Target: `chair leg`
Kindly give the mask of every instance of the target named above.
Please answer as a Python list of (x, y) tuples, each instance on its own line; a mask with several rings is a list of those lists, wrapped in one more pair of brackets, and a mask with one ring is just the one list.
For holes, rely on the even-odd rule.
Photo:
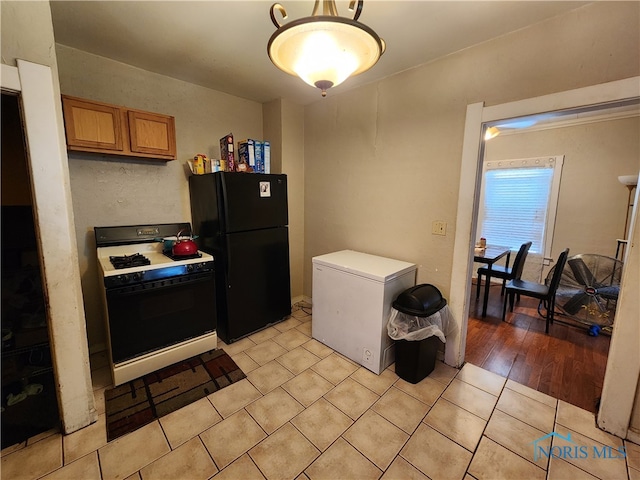
[(551, 310), (548, 309), (547, 312), (546, 318), (545, 333), (548, 334), (549, 332), (549, 327), (551, 319)]
[(505, 322), (506, 320), (507, 301), (508, 301), (509, 294), (507, 293), (504, 298), (502, 316), (502, 321)]
[(503, 296), (505, 292), (506, 286), (506, 279), (503, 279), (503, 281), (501, 291), (501, 296)]
[(510, 293), (512, 294), (508, 294), (510, 306), (510, 311), (513, 312), (514, 306), (514, 298), (516, 294), (514, 293)]
[(480, 295), (481, 285), (481, 281), (482, 275), (480, 274), (478, 274), (477, 281), (476, 296), (476, 300), (478, 300)]

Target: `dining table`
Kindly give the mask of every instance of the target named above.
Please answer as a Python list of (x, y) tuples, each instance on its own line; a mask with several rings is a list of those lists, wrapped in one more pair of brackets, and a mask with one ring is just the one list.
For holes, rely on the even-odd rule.
[(482, 315), (482, 318), (486, 317), (487, 306), (488, 302), (490, 282), (491, 278), (491, 272), (494, 264), (506, 256), (505, 268), (508, 269), (511, 251), (510, 247), (487, 244), (485, 248), (475, 247), (474, 252), (474, 262), (486, 264), (488, 270), (485, 281)]

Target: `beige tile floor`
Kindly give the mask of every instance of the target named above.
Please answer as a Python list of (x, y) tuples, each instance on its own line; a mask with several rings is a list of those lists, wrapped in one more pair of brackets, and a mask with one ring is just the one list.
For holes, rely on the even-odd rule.
[[(438, 362), (434, 371), (416, 386), (397, 377), (392, 366), (377, 376), (311, 338), (311, 315), (298, 308), (290, 319), (230, 345), (220, 344), (246, 373), (247, 378), (107, 444), (104, 413), (104, 390), (110, 386), (106, 366), (94, 370), (94, 387), (100, 414), (98, 422), (66, 437), (53, 430), (1, 451), (1, 479), (115, 479), (138, 480), (167, 479), (299, 479), (544, 479), (617, 479), (640, 480), (640, 447), (596, 429), (594, 415), (468, 363), (460, 371)], [(535, 457), (532, 442), (553, 431), (565, 437), (571, 433), (571, 444), (557, 436), (543, 440), (538, 444), (559, 452), (572, 452), (576, 445), (588, 448), (609, 446), (621, 458), (579, 458)]]

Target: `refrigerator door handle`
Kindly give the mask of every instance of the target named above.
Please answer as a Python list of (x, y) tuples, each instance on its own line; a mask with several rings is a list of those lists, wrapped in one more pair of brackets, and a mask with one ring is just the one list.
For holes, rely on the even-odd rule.
[(226, 253), (225, 258), (226, 265), (225, 272), (225, 283), (226, 289), (227, 289), (231, 288), (229, 276), (229, 272), (231, 272), (231, 266), (232, 262), (231, 261), (231, 257), (230, 253), (226, 247), (225, 252)]

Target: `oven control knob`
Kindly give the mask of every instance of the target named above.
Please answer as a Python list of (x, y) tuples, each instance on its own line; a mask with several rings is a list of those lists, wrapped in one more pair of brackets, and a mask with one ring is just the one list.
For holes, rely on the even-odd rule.
[(196, 268), (194, 264), (188, 264), (187, 267), (187, 272), (192, 273)]
[(143, 279), (143, 273), (141, 272), (137, 272), (132, 275), (133, 279), (133, 281), (139, 282), (140, 281)]
[(125, 284), (129, 282), (130, 280), (129, 276), (128, 274), (124, 274), (122, 275), (118, 275), (117, 278), (121, 284)]

